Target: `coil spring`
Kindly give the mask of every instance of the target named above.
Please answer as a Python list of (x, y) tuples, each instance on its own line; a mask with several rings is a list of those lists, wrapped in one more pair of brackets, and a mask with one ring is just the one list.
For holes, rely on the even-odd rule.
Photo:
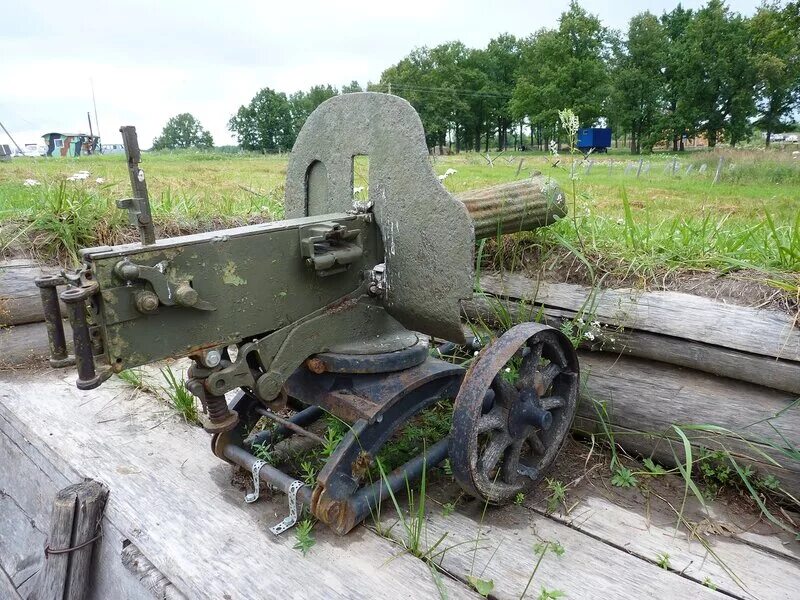
[(206, 399), (209, 418), (212, 422), (220, 422), (225, 420), (229, 414), (229, 410), (224, 396), (208, 396)]

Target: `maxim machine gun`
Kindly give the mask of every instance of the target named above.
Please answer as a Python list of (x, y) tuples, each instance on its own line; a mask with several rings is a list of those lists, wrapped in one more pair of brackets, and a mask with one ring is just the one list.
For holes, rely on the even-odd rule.
[[(215, 456), (252, 471), (256, 498), (262, 482), (289, 495), (290, 517), (272, 529), (277, 533), (293, 525), (299, 503), (341, 535), (351, 530), (382, 500), (448, 457), (454, 476), (466, 493), (491, 503), (505, 503), (535, 483), (554, 460), (567, 435), (576, 409), (578, 362), (569, 340), (556, 329), (534, 323), (519, 324), (475, 354), (468, 368), (430, 356), (430, 336), (462, 345), (466, 342), (461, 320), (461, 301), (472, 297), (475, 239), (539, 227), (565, 214), (564, 196), (554, 184), (539, 177), (452, 197), (432, 171), (421, 120), (407, 101), (392, 95), (360, 93), (332, 97), (311, 114), (299, 135), (289, 161), (285, 189), (286, 220), (155, 241), (134, 128), (122, 128), (135, 198), (119, 201), (140, 228), (142, 243), (82, 250), (84, 266), (78, 272), (39, 280), (50, 336), (53, 366), (69, 364), (57, 293), (65, 303), (72, 328), (79, 389), (91, 389), (122, 370), (176, 356), (191, 357), (187, 388), (200, 400)], [(258, 458), (254, 449), (299, 435), (320, 442), (312, 424), (328, 413), (349, 424), (348, 431), (318, 474), (313, 488)], [(395, 470), (374, 477), (376, 456), (389, 439), (419, 414), (444, 399), (455, 399), (450, 433)], [(353, 163), (359, 155), (369, 155), (368, 203), (354, 203)], [(277, 423), (274, 429), (253, 430), (264, 416)]]

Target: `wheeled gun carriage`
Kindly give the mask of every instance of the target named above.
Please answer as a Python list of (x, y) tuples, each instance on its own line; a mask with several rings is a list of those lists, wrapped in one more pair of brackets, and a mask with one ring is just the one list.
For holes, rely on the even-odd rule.
[[(381, 501), (448, 457), (455, 477), (465, 492), (490, 503), (504, 503), (534, 484), (554, 460), (567, 435), (575, 412), (579, 370), (575, 352), (566, 337), (555, 329), (535, 323), (519, 324), (475, 353), (469, 369), (431, 356), (430, 338), (465, 344), (460, 302), (472, 296), (475, 239), (543, 226), (566, 213), (563, 195), (555, 184), (539, 177), (452, 197), (431, 169), (422, 125), (413, 107), (397, 96), (360, 92), (331, 98), (314, 111), (300, 132), (289, 161), (285, 189), (286, 220), (188, 236), (155, 240), (134, 128), (122, 128), (135, 198), (119, 201), (140, 228), (142, 243), (84, 249), (79, 272), (39, 280), (50, 336), (52, 366), (76, 363), (79, 389), (91, 389), (122, 370), (176, 356), (191, 357), (187, 387), (202, 403), (204, 428), (211, 433), (213, 454), (253, 473), (255, 493), (263, 482), (289, 495), (290, 516), (272, 530), (279, 532), (292, 525), (299, 503), (341, 535), (349, 531)], [(299, 435), (320, 440), (309, 428), (328, 412), (349, 424), (349, 431), (319, 473), (313, 489), (255, 456), (253, 447)], [(378, 478), (367, 476), (380, 450), (401, 427), (440, 400), (455, 398), (450, 433), (399, 468)], [(353, 160), (358, 155), (369, 155), (368, 203), (353, 202)], [(74, 358), (67, 353), (58, 299), (67, 307), (74, 338)], [(253, 431), (262, 416), (277, 422), (274, 429)], [(225, 394), (237, 390), (229, 404)]]

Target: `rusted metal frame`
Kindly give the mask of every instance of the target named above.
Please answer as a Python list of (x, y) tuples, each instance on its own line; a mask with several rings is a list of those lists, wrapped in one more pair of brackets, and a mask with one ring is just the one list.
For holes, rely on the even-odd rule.
[[(312, 513), (339, 534), (345, 534), (370, 514), (388, 494), (388, 489), (397, 492), (418, 479), (426, 467), (437, 464), (446, 457), (447, 438), (436, 443), (425, 452), (426, 458), (417, 455), (386, 478), (383, 487), (374, 481), (367, 482), (365, 488), (361, 481), (368, 475), (370, 466), (381, 449), (396, 431), (413, 417), (442, 399), (456, 396), (465, 370), (434, 359), (429, 360), (452, 368), (442, 368), (437, 375), (416, 386), (408, 386), (406, 392), (387, 405), (371, 423), (361, 419), (354, 424), (318, 476), (311, 507)], [(400, 374), (391, 374), (383, 378), (395, 378)]]
[(40, 292), (47, 332), (50, 355), (49, 363), (54, 369), (75, 364), (75, 356), (69, 356), (67, 346), (58, 294), (58, 287), (66, 285), (66, 278), (62, 275), (51, 275), (38, 278), (34, 281)]
[[(292, 435), (294, 430), (284, 424), (273, 430), (266, 430), (259, 433), (244, 441), (245, 446), (261, 445), (263, 444), (272, 445)], [(303, 428), (314, 423), (324, 416), (326, 413), (323, 409), (317, 406), (309, 406), (286, 420), (296, 427)]]
[(319, 436), (286, 418), (280, 416), (268, 409), (264, 408), (256, 408), (256, 413), (257, 413), (277, 423), (283, 427), (297, 434), (312, 440), (323, 446), (326, 442), (323, 438)]
[[(264, 464), (258, 472), (260, 480), (285, 494), (289, 494), (290, 486), (297, 480), (269, 464)], [(250, 472), (253, 466), (259, 459), (245, 449), (234, 444), (227, 444), (223, 450), (224, 457), (231, 462), (240, 466)], [(297, 491), (297, 499), (299, 503), (308, 506), (311, 502), (312, 492), (310, 486), (304, 486)]]

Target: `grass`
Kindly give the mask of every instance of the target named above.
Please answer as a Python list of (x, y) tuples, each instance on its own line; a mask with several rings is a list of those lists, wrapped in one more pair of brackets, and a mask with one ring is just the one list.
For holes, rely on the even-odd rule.
[[(591, 156), (592, 168), (579, 157), (548, 157), (542, 154), (515, 153), (512, 162), (499, 157), (492, 168), (479, 154), (470, 153), (436, 158), (433, 169), (440, 174), (455, 170), (443, 183), (453, 193), (509, 181), (540, 171), (558, 181), (569, 195), (570, 217), (547, 229), (507, 237), (501, 244), (491, 240), (484, 255), (485, 261), (512, 263), (518, 256), (516, 267), (545, 262), (548, 257), (564, 262), (575, 259), (575, 252), (601, 276), (608, 273), (634, 280), (651, 280), (668, 272), (707, 270), (719, 272), (753, 269), (767, 282), (791, 294), (798, 293), (800, 264), (800, 162), (787, 151), (721, 150), (714, 152), (693, 152), (680, 157), (679, 174), (672, 175), (672, 154), (653, 155), (644, 159), (651, 166), (646, 175), (625, 174), (627, 156)], [(67, 159), (17, 159), (0, 165), (0, 247), (6, 254), (32, 252), (73, 263), (80, 247), (132, 239), (136, 236), (113, 201), (130, 195), (126, 163), (121, 155)], [(155, 221), (166, 235), (281, 218), (286, 156), (178, 152), (174, 153), (146, 153), (142, 165), (147, 174)], [(720, 155), (726, 164), (719, 184), (712, 185), (713, 173)], [(85, 181), (66, 181), (78, 169), (92, 172)], [(358, 183), (365, 183), (363, 159), (356, 162)], [(36, 179), (42, 185), (25, 187), (25, 179)], [(709, 170), (700, 175), (699, 165), (706, 164)], [(571, 179), (571, 160), (578, 164)], [(695, 166), (690, 174), (685, 173), (689, 164)], [(516, 174), (520, 158), (524, 167)]]

